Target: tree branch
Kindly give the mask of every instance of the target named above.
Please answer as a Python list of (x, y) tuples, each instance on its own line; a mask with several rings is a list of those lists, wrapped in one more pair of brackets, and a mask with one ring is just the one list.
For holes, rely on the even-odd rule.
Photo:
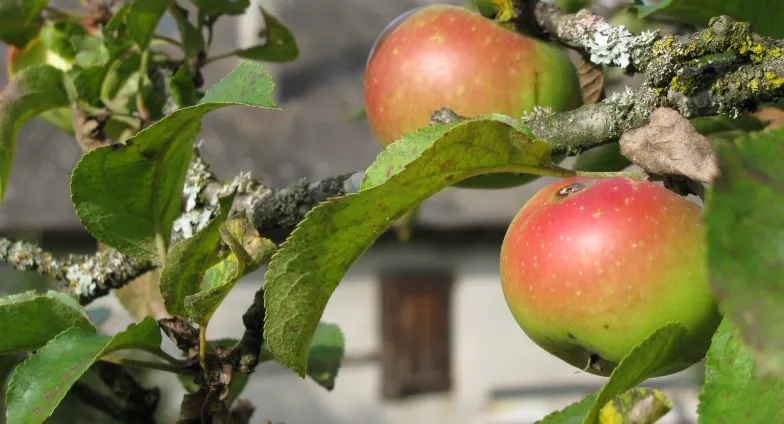
[[(364, 173), (346, 174), (311, 183), (303, 179), (286, 188), (275, 190), (262, 185), (259, 179), (247, 174), (241, 174), (229, 183), (220, 183), (197, 152), (188, 171), (184, 190), (185, 212), (175, 221), (172, 244), (190, 236), (207, 224), (217, 211), (217, 200), (219, 196), (228, 193), (236, 187), (238, 191), (233, 207), (233, 213), (246, 213), (262, 235), (278, 232), (283, 237), (297, 225), (308, 211), (326, 199), (357, 191)], [(122, 254), (111, 248), (103, 249), (93, 255), (70, 255), (61, 259), (32, 243), (0, 237), (0, 262), (5, 262), (18, 271), (32, 271), (65, 283), (62, 290), (78, 299), (81, 304), (85, 305), (124, 285), (155, 268), (153, 263)]]
[(13, 268), (20, 271), (33, 271), (43, 275), (66, 283), (62, 290), (78, 299), (82, 304), (86, 304), (97, 298), (106, 294), (112, 289), (121, 287), (141, 275), (153, 269), (152, 263), (121, 254), (115, 250), (109, 249), (98, 252), (94, 255), (70, 255), (64, 258), (57, 258), (52, 254), (43, 250), (34, 244), (23, 241), (16, 241), (6, 238), (0, 238), (0, 261), (5, 262)]
[(263, 290), (259, 289), (254, 296), (254, 300), (249, 308), (243, 315), (243, 323), (245, 326), (245, 331), (240, 341), (233, 347), (229, 357), (230, 362), (234, 365), (234, 368), (244, 373), (249, 374), (254, 371), (259, 362), (259, 358), (264, 339), (263, 335), (266, 311), (264, 304), (264, 294)]
[(782, 56), (783, 41), (752, 34), (748, 24), (734, 21), (728, 15), (712, 18), (707, 29), (692, 34), (680, 36), (666, 35), (661, 37), (650, 31), (636, 36), (623, 28), (610, 26), (603, 18), (585, 9), (575, 14), (567, 14), (555, 6), (540, 2), (535, 9), (537, 20), (550, 36), (561, 43), (585, 51), (593, 63), (624, 68), (628, 73), (643, 72), (647, 79), (636, 92), (628, 89), (598, 103), (563, 113), (555, 113), (539, 108), (521, 118), (539, 138), (550, 142), (553, 154), (573, 154), (617, 140), (625, 132), (646, 123), (655, 108), (670, 107), (677, 110), (687, 118), (715, 115), (721, 113), (734, 117), (763, 103), (777, 100), (784, 95), (784, 60)]

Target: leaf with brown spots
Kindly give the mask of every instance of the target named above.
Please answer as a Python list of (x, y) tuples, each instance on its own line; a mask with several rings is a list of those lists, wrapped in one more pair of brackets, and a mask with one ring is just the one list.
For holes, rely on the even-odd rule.
[(125, 330), (112, 336), (101, 335), (92, 330), (73, 327), (59, 334), (18, 366), (12, 376), (6, 397), (8, 422), (18, 424), (40, 424), (49, 417), (65, 396), (75, 382), (102, 356), (118, 350), (136, 348), (146, 350), (159, 349), (162, 338), (156, 321), (149, 317), (137, 324), (132, 324)]
[(732, 143), (723, 143), (718, 146), (720, 173), (707, 197), (705, 218), (707, 227), (708, 263), (712, 286), (726, 317), (736, 326), (743, 340), (750, 350), (758, 371), (784, 378), (784, 268), (784, 250), (781, 245), (784, 238), (784, 176), (783, 170), (784, 146), (781, 142), (784, 137), (784, 127), (739, 138)]
[(121, 304), (131, 316), (134, 320), (138, 321), (147, 316), (151, 316), (157, 319), (168, 317), (170, 315), (166, 312), (164, 301), (159, 288), (159, 282), (161, 273), (160, 269), (155, 269), (138, 277), (119, 289), (114, 290), (115, 295)]
[(203, 271), (203, 275), (197, 292), (185, 295), (183, 304), (189, 318), (202, 326), (206, 326), (214, 313), (240, 278), (268, 263), (277, 247), (271, 240), (261, 237), (248, 218), (243, 214), (224, 223), (219, 229), (220, 237), (229, 247), (231, 251), (219, 262)]
[(743, 343), (738, 332), (738, 328), (725, 318), (713, 338), (711, 346), (707, 354), (705, 381), (699, 399), (698, 411), (700, 424), (725, 423), (784, 423), (784, 381), (775, 376), (764, 377), (759, 375), (759, 369), (754, 364), (752, 353)]
[(488, 173), (515, 172), (542, 175), (570, 172), (552, 165), (548, 143), (540, 140), (531, 141), (524, 133), (519, 122), (506, 116), (494, 115), (465, 120), (457, 123), (432, 126), (408, 135), (389, 145), (367, 172), (359, 192), (325, 201), (310, 211), (276, 253), (268, 267), (264, 283), (266, 316), (264, 336), (277, 360), (304, 376), (307, 369), (308, 348), (328, 300), (346, 271), (369, 246), (403, 214), (444, 188), (471, 177)]

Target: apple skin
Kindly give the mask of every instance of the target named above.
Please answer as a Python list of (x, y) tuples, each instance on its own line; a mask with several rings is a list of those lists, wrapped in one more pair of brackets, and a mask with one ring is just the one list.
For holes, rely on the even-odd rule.
[[(368, 121), (379, 142), (385, 147), (406, 134), (428, 125), (432, 112), (445, 107), (463, 116), (475, 116), (494, 113), (519, 118), (535, 106), (549, 107), (558, 112), (574, 109), (582, 105), (578, 76), (573, 64), (561, 49), (551, 44), (511, 31), (473, 11), (450, 5), (433, 5), (408, 11), (389, 24), (376, 41), (370, 53), (365, 72), (364, 97)], [(463, 187), (492, 188), (515, 186), (536, 178), (532, 175), (506, 173), (472, 178), (455, 185)]]
[(567, 363), (596, 375), (608, 376), (623, 357), (654, 331), (669, 322), (680, 322), (687, 328), (687, 339), (651, 377), (671, 374), (687, 368), (704, 357), (721, 317), (709, 287), (701, 207), (653, 182), (618, 177), (602, 179), (570, 176), (546, 187), (526, 202), (510, 224), (501, 248), (500, 275), (504, 297), (517, 323), (536, 344)]

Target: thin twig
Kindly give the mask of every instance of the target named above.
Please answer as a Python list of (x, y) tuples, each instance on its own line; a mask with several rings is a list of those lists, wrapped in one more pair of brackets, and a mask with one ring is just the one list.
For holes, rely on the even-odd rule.
[(111, 355), (105, 355), (100, 358), (103, 361), (120, 365), (132, 368), (145, 369), (150, 369), (168, 372), (176, 374), (191, 375), (192, 372), (179, 366), (173, 365), (168, 363), (139, 360), (129, 358), (117, 355), (109, 354)]
[(97, 370), (100, 378), (110, 391), (118, 398), (124, 401), (129, 420), (136, 424), (148, 423), (153, 424), (155, 421), (155, 414), (160, 398), (160, 389), (156, 387), (146, 388), (137, 382), (129, 370), (123, 367), (112, 363), (104, 362), (97, 362), (92, 368)]

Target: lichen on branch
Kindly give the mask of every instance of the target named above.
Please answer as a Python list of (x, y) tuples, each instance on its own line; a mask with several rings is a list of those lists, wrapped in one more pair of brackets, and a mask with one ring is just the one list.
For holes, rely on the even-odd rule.
[(600, 16), (584, 9), (574, 14), (567, 14), (554, 5), (540, 2), (535, 7), (536, 21), (553, 40), (587, 53), (593, 63), (622, 67), (628, 73), (642, 72), (646, 78), (639, 89), (618, 93), (598, 103), (567, 112), (555, 113), (540, 109), (521, 117), (537, 137), (550, 142), (553, 154), (573, 154), (617, 140), (624, 132), (646, 124), (655, 109), (663, 107), (673, 108), (687, 118), (725, 114), (733, 118), (764, 103), (779, 100), (784, 94), (784, 61), (781, 57), (784, 41), (753, 34), (748, 23), (738, 22), (727, 16), (714, 17), (706, 29), (687, 35), (661, 35), (648, 31), (636, 36), (621, 27), (613, 27)]

